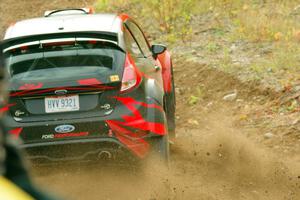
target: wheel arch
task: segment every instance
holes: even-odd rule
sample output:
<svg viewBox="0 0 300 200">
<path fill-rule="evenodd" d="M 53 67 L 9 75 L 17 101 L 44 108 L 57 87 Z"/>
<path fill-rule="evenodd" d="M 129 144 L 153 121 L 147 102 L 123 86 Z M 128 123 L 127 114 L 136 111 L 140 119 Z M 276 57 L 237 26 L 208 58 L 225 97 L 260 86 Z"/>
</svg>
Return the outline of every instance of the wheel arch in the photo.
<svg viewBox="0 0 300 200">
<path fill-rule="evenodd" d="M 163 84 L 164 90 L 166 93 L 170 93 L 172 91 L 172 87 L 171 78 L 172 74 L 171 72 L 172 70 L 172 66 L 171 55 L 169 51 L 165 51 L 165 52 L 159 55 L 158 54 L 158 59 L 162 67 L 162 72 Z"/>
<path fill-rule="evenodd" d="M 146 79 L 145 82 L 145 92 L 146 98 L 150 98 L 156 100 L 162 107 L 164 103 L 164 95 L 165 93 L 159 85 L 155 79 Z"/>
</svg>

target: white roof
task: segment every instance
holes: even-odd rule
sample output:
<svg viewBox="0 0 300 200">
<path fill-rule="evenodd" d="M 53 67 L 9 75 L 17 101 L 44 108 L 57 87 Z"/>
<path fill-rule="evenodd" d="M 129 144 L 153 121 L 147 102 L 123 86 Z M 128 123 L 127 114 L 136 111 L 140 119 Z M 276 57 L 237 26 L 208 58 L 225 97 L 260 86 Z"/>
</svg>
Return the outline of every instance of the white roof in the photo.
<svg viewBox="0 0 300 200">
<path fill-rule="evenodd" d="M 9 39 L 24 36 L 45 34 L 52 33 L 66 32 L 89 31 L 101 31 L 119 33 L 121 30 L 121 19 L 117 15 L 111 14 L 73 14 L 71 15 L 62 15 L 52 16 L 48 17 L 36 18 L 20 21 L 8 28 L 6 33 L 4 39 Z"/>
</svg>

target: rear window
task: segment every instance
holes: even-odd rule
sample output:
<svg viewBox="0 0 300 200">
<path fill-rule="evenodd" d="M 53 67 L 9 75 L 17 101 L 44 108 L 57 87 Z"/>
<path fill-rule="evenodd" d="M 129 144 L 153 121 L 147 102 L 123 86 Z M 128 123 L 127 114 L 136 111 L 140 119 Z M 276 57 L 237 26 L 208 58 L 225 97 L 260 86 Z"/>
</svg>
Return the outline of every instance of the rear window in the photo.
<svg viewBox="0 0 300 200">
<path fill-rule="evenodd" d="M 102 74 L 108 71 L 113 71 L 122 66 L 124 62 L 125 56 L 124 52 L 119 49 L 113 44 L 109 42 L 99 41 L 73 41 L 71 42 L 62 42 L 34 45 L 17 48 L 9 51 L 6 55 L 7 70 L 9 74 L 13 79 L 29 80 L 33 80 L 54 79 L 52 78 L 61 79 L 70 78 L 76 76 Z"/>
</svg>

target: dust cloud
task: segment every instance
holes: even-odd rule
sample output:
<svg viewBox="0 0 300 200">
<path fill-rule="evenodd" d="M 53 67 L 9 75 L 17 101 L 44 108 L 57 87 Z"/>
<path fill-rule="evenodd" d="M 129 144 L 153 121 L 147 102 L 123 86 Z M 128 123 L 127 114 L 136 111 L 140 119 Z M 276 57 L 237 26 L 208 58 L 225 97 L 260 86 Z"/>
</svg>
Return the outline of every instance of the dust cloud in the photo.
<svg viewBox="0 0 300 200">
<path fill-rule="evenodd" d="M 176 143 L 170 147 L 172 155 L 169 169 L 152 161 L 141 165 L 118 165 L 118 163 L 103 163 L 68 166 L 45 168 L 43 174 L 36 177 L 36 181 L 55 193 L 63 196 L 68 199 L 80 200 L 85 199 L 139 199 L 143 200 L 164 199 L 257 199 L 300 199 L 299 177 L 300 171 L 299 163 L 278 159 L 275 154 L 270 153 L 247 139 L 240 130 L 236 130 L 232 125 L 230 120 L 222 115 L 223 112 L 211 113 L 206 119 L 210 122 L 202 129 L 185 130 L 179 127 Z"/>
</svg>

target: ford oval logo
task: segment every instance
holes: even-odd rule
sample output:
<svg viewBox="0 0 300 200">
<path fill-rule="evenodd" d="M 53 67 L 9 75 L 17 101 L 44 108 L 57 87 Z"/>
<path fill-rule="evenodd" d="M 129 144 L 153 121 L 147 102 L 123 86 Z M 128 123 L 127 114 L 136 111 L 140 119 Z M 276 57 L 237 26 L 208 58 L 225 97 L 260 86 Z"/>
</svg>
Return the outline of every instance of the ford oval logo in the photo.
<svg viewBox="0 0 300 200">
<path fill-rule="evenodd" d="M 61 126 L 57 126 L 55 129 L 56 132 L 59 133 L 67 133 L 71 132 L 75 130 L 75 127 L 72 125 L 59 125 Z"/>
</svg>

